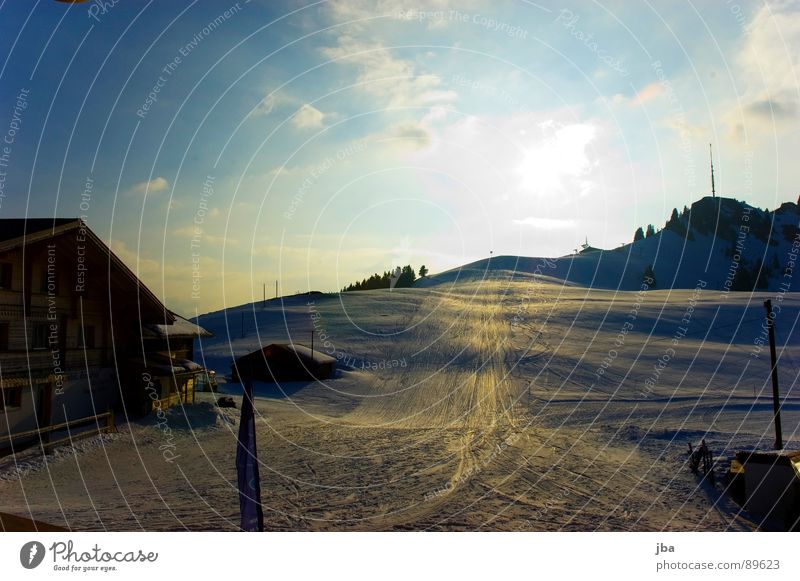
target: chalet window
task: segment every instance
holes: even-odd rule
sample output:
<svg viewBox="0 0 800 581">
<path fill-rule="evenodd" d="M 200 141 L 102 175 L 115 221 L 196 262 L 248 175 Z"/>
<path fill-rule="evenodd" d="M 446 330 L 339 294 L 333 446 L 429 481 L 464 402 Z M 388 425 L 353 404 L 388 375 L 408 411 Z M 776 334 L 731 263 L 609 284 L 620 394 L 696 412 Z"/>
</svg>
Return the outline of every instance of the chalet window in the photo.
<svg viewBox="0 0 800 581">
<path fill-rule="evenodd" d="M 10 290 L 12 283 L 12 264 L 8 263 L 0 264 L 0 288 Z"/>
<path fill-rule="evenodd" d="M 0 390 L 2 397 L 0 397 L 0 410 L 2 410 L 21 407 L 22 393 L 22 387 L 16 387 Z"/>
<path fill-rule="evenodd" d="M 36 350 L 41 349 L 46 349 L 48 346 L 48 325 L 43 323 L 34 323 L 32 326 L 31 348 Z"/>
<path fill-rule="evenodd" d="M 94 326 L 82 326 L 80 330 L 79 341 L 78 347 L 82 348 L 91 349 L 95 348 L 95 330 Z"/>
<path fill-rule="evenodd" d="M 9 350 L 9 340 L 10 328 L 8 322 L 0 322 L 0 352 L 7 351 Z"/>
</svg>

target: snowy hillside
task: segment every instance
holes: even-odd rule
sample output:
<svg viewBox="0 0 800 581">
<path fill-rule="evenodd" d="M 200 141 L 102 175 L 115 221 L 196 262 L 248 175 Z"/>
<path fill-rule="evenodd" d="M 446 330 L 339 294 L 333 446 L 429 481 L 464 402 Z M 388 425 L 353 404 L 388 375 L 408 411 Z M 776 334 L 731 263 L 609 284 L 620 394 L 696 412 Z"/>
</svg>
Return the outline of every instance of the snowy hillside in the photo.
<svg viewBox="0 0 800 581">
<path fill-rule="evenodd" d="M 494 257 L 425 278 L 416 284 L 421 287 L 502 276 L 509 278 L 548 277 L 598 289 L 636 290 L 641 286 L 646 268 L 652 266 L 656 281 L 655 288 L 664 289 L 673 288 L 692 289 L 702 280 L 708 289 L 727 292 L 741 290 L 800 291 L 800 276 L 794 277 L 795 262 L 800 248 L 799 228 L 800 214 L 797 204 L 787 202 L 774 212 L 767 212 L 729 198 L 705 198 L 694 203 L 689 211 L 653 235 L 612 250 L 592 250 L 558 258 Z"/>
<path fill-rule="evenodd" d="M 232 358 L 277 339 L 309 343 L 314 328 L 316 348 L 340 360 L 337 376 L 323 382 L 260 383 L 256 388 L 257 431 L 265 520 L 269 530 L 737 530 L 757 528 L 756 522 L 723 494 L 724 485 L 702 485 L 686 466 L 686 444 L 705 438 L 719 462 L 720 475 L 735 451 L 744 447 L 771 447 L 773 438 L 768 353 L 763 346 L 763 300 L 771 294 L 732 293 L 722 301 L 719 292 L 700 289 L 640 292 L 599 290 L 523 277 L 510 281 L 502 276 L 444 286 L 294 297 L 232 308 L 201 316 L 199 322 L 216 335 L 203 341 L 198 357 L 225 376 Z M 0 467 L 0 512 L 36 499 L 32 516 L 78 529 L 141 530 L 234 530 L 237 525 L 238 507 L 234 463 L 238 411 L 214 408 L 212 394 L 198 394 L 198 405 L 170 410 L 164 427 L 155 416 L 126 424 L 120 417 L 120 433 L 43 464 L 26 457 L 22 474 L 12 463 Z M 800 314 L 800 301 L 794 292 L 783 299 L 777 320 L 784 433 L 788 448 L 800 448 L 800 395 L 796 384 L 800 337 L 794 330 Z M 238 401 L 241 387 L 228 383 L 220 387 Z M 176 461 L 164 462 L 164 446 L 174 446 Z"/>
<path fill-rule="evenodd" d="M 277 340 L 310 345 L 338 360 L 338 371 L 328 380 L 256 384 L 256 423 L 265 523 L 269 530 L 724 531 L 773 527 L 746 513 L 725 494 L 724 472 L 737 449 L 770 449 L 774 442 L 769 353 L 766 343 L 764 299 L 775 302 L 784 441 L 788 449 L 800 449 L 800 332 L 800 294 L 781 290 L 777 277 L 788 267 L 797 218 L 794 203 L 773 214 L 772 236 L 763 236 L 764 213 L 749 209 L 751 231 L 739 253 L 739 264 L 750 265 L 760 256 L 782 261 L 768 279 L 772 291 L 722 293 L 742 218 L 728 202 L 722 202 L 723 213 L 707 215 L 704 201 L 694 206 L 686 237 L 670 228 L 618 251 L 585 254 L 556 260 L 500 257 L 425 279 L 413 288 L 296 296 L 233 307 L 200 316 L 196 321 L 215 335 L 199 343 L 196 358 L 221 376 L 220 391 L 240 402 L 241 385 L 226 382 L 233 359 Z M 163 426 L 155 416 L 120 424 L 120 433 L 89 441 L 71 454 L 56 454 L 45 462 L 20 457 L 24 464 L 0 463 L 0 512 L 24 505 L 33 497 L 32 517 L 78 529 L 143 530 L 236 530 L 239 509 L 234 466 L 238 411 L 214 407 L 215 394 L 201 393 L 195 406 L 170 409 Z M 687 445 L 705 439 L 717 460 L 717 484 L 701 481 L 687 468 Z M 688 289 L 652 289 L 642 286 L 642 270 L 652 262 L 659 283 Z M 164 462 L 163 449 L 174 450 L 175 460 Z"/>
</svg>

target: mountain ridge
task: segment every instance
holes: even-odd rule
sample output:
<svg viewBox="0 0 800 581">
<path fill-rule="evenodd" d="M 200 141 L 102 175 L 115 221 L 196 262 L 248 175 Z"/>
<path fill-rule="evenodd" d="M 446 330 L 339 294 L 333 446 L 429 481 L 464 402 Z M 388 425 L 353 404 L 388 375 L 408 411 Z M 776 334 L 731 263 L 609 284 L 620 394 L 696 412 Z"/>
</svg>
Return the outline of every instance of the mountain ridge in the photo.
<svg viewBox="0 0 800 581">
<path fill-rule="evenodd" d="M 725 293 L 739 291 L 793 292 L 800 289 L 800 276 L 794 277 L 800 242 L 800 208 L 796 203 L 786 202 L 775 210 L 763 210 L 732 198 L 707 196 L 693 203 L 691 207 L 679 215 L 675 212 L 662 229 L 652 235 L 610 250 L 589 248 L 578 253 L 555 258 L 500 256 L 485 259 L 421 279 L 414 286 L 423 287 L 501 276 L 510 277 L 518 276 L 558 280 L 591 288 L 618 290 L 682 289 L 701 287 Z M 647 266 L 652 267 L 655 282 L 643 285 Z"/>
</svg>

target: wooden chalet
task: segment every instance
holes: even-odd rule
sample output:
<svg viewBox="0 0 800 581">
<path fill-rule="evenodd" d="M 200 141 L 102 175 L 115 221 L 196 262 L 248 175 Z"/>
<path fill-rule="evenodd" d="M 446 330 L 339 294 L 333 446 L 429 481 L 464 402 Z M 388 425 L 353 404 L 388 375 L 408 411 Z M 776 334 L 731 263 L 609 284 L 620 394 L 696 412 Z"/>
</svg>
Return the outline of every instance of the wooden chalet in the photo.
<svg viewBox="0 0 800 581">
<path fill-rule="evenodd" d="M 194 394 L 198 386 L 198 380 L 204 379 L 205 369 L 194 361 L 194 339 L 213 336 L 210 332 L 180 316 L 173 313 L 175 320 L 172 324 L 144 324 L 142 337 L 146 358 L 131 360 L 135 368 L 131 373 L 142 375 L 146 396 L 137 403 L 143 405 L 142 413 L 183 403 L 194 403 Z"/>
<path fill-rule="evenodd" d="M 116 410 L 127 414 L 150 411 L 142 402 L 156 400 L 147 388 L 147 373 L 151 364 L 160 364 L 165 356 L 192 377 L 205 371 L 191 362 L 193 338 L 208 333 L 171 312 L 80 219 L 0 219 L 0 402 L 0 452 L 24 443 L 14 436 L 28 432 L 47 433 L 48 426 L 60 426 Z M 187 389 L 178 397 L 172 397 L 172 390 L 179 391 L 180 383 L 171 382 L 159 392 L 166 404 L 191 401 Z"/>
</svg>

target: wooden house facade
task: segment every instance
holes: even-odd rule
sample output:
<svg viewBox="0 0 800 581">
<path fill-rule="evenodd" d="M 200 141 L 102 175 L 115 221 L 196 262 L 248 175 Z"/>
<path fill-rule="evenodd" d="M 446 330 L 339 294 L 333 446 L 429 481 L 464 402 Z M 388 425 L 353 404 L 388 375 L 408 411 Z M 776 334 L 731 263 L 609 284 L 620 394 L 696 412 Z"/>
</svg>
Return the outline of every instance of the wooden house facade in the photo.
<svg viewBox="0 0 800 581">
<path fill-rule="evenodd" d="M 138 370 L 135 362 L 158 358 L 166 341 L 159 342 L 158 331 L 153 342 L 143 340 L 152 330 L 174 325 L 178 319 L 80 219 L 2 219 L 0 223 L 0 400 L 0 450 L 10 446 L 7 436 L 96 415 L 111 409 L 123 410 L 125 402 L 140 400 L 147 365 Z M 189 337 L 176 338 L 183 354 Z"/>
</svg>

